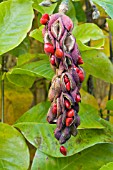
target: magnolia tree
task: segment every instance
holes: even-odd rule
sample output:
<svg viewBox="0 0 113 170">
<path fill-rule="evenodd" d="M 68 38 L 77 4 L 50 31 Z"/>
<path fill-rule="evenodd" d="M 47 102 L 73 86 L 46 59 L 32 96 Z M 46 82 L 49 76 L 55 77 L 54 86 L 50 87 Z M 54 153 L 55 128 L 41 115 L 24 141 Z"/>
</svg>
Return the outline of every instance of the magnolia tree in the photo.
<svg viewBox="0 0 113 170">
<path fill-rule="evenodd" d="M 0 169 L 17 170 L 38 170 L 48 170 L 52 169 L 65 170 L 69 169 L 76 170 L 82 169 L 97 170 L 109 170 L 113 169 L 113 122 L 112 117 L 113 105 L 112 94 L 113 72 L 113 52 L 112 45 L 113 23 L 113 4 L 112 0 L 72 0 L 48 0 L 44 1 L 38 0 L 7 0 L 0 3 L 0 45 L 1 83 L 1 112 L 0 135 Z M 5 108 L 7 101 L 5 98 L 5 91 L 11 89 L 16 97 L 16 86 L 21 89 L 21 97 L 16 102 L 23 99 L 22 95 L 26 89 L 30 89 L 34 95 L 33 102 L 29 106 L 30 110 L 19 116 L 17 114 L 17 108 L 15 112 L 16 121 L 11 122 L 11 113 L 8 117 Z M 44 101 L 37 104 L 36 99 L 36 95 L 41 96 L 39 92 L 37 95 L 35 90 L 40 84 L 44 84 L 44 89 L 48 93 L 48 97 L 45 97 Z M 105 85 L 106 86 L 101 102 L 99 97 Z M 24 110 L 24 106 L 28 98 L 27 93 L 22 104 Z M 101 82 L 100 89 L 98 83 Z M 11 95 L 7 97 L 10 99 Z"/>
</svg>

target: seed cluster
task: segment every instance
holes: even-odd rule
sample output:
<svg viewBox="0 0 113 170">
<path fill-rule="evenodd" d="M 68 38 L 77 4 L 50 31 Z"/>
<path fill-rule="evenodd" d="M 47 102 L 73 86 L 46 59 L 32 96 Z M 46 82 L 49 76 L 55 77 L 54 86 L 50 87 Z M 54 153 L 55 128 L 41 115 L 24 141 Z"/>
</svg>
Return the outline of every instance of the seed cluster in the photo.
<svg viewBox="0 0 113 170">
<path fill-rule="evenodd" d="M 69 17 L 64 14 L 60 13 L 57 13 L 50 16 L 48 14 L 44 14 L 41 19 L 40 22 L 41 24 L 46 25 L 45 26 L 42 32 L 44 40 L 44 50 L 46 54 L 50 56 L 50 62 L 51 66 L 55 72 L 56 73 L 52 80 L 51 86 L 50 88 L 48 97 L 51 102 L 51 106 L 49 109 L 47 116 L 47 121 L 50 123 L 56 123 L 57 127 L 55 131 L 54 132 L 55 138 L 60 141 L 59 142 L 60 144 L 64 144 L 71 136 L 71 135 L 76 136 L 77 134 L 77 128 L 80 124 L 80 119 L 78 115 L 79 108 L 79 104 L 78 104 L 81 100 L 80 92 L 79 91 L 82 83 L 84 79 L 84 73 L 83 69 L 78 65 L 83 64 L 83 61 L 80 55 L 76 41 L 73 35 L 72 36 L 73 23 Z M 62 145 L 60 149 L 60 150 L 62 154 L 66 155 L 66 150 Z"/>
</svg>

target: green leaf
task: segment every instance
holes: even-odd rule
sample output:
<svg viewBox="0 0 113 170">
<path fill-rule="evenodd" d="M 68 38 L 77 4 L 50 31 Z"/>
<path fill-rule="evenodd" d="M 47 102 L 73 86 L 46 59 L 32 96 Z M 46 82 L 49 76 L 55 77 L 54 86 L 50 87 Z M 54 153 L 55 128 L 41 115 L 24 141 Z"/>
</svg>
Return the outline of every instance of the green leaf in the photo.
<svg viewBox="0 0 113 170">
<path fill-rule="evenodd" d="M 38 52 L 37 57 L 42 60 L 47 60 L 48 62 L 48 58 L 47 54 L 43 53 L 39 53 Z"/>
<path fill-rule="evenodd" d="M 18 86 L 23 87 L 30 88 L 32 85 L 35 79 L 35 77 L 32 77 L 28 75 L 24 74 L 20 74 L 16 73 L 18 74 L 12 72 L 8 72 L 6 75 L 7 78 L 9 82 L 10 82 Z"/>
<path fill-rule="evenodd" d="M 29 166 L 29 151 L 24 138 L 16 129 L 6 124 L 0 123 L 0 169 L 3 170 L 27 170 Z"/>
<path fill-rule="evenodd" d="M 54 136 L 55 125 L 51 125 L 43 123 L 26 123 L 22 122 L 24 123 L 20 123 L 13 125 L 16 127 L 21 131 L 24 136 L 30 143 L 36 147 L 41 151 L 49 155 L 56 157 L 62 157 L 62 156 L 59 151 L 60 146 Z M 65 144 L 64 145 L 67 149 L 68 147 L 68 152 L 67 156 L 70 156 L 76 153 L 80 152 L 85 149 L 100 143 L 109 143 L 113 142 L 113 126 L 108 123 L 108 122 L 101 120 L 100 121 L 105 128 L 103 129 L 79 129 L 78 131 L 78 135 L 75 137 L 71 137 L 71 139 Z"/>
<path fill-rule="evenodd" d="M 106 109 L 109 110 L 113 110 L 113 100 L 109 100 L 108 102 L 107 100 Z"/>
<path fill-rule="evenodd" d="M 34 73 L 34 76 L 39 77 L 44 77 L 50 80 L 51 80 L 54 74 L 54 73 L 50 66 L 49 59 L 48 61 L 46 60 L 42 60 L 40 61 L 34 62 L 27 64 L 26 64 L 20 68 L 23 70 L 24 73 L 24 70 L 28 72 L 29 74 L 30 76 L 30 74 L 33 75 Z"/>
<path fill-rule="evenodd" d="M 33 2 L 33 8 L 42 14 L 46 13 L 45 12 L 42 6 L 40 6 L 37 0 L 33 0 L 34 4 Z"/>
<path fill-rule="evenodd" d="M 87 51 L 95 49 L 103 49 L 100 47 L 104 45 L 104 39 L 100 39 L 95 45 L 96 46 L 91 47 L 93 46 L 88 46 L 83 43 L 79 40 L 77 40 L 78 47 L 81 52 L 83 51 Z"/>
<path fill-rule="evenodd" d="M 76 13 L 76 17 L 79 23 L 80 22 L 86 22 L 86 16 L 84 11 L 83 10 L 82 5 L 80 1 L 80 0 L 78 0 L 80 2 L 75 1 L 77 2 L 74 2 L 73 2 Z"/>
<path fill-rule="evenodd" d="M 93 0 L 93 2 L 94 2 L 102 7 L 111 18 L 113 18 L 113 1 L 111 0 Z"/>
<path fill-rule="evenodd" d="M 33 16 L 33 12 L 32 5 L 31 1 L 25 0 L 24 1 L 20 0 L 12 1 L 14 0 L 10 0 L 8 1 L 2 2 L 0 5 L 0 11 L 2 11 L 0 14 L 0 55 L 1 55 L 18 46 L 23 40 L 26 37 L 27 33 L 30 29 L 32 25 Z"/>
<path fill-rule="evenodd" d="M 42 30 L 42 29 L 45 27 L 41 26 L 37 29 L 33 30 L 30 34 L 30 36 L 37 40 L 38 40 L 38 41 L 43 43 Z"/>
<path fill-rule="evenodd" d="M 105 37 L 102 31 L 96 24 L 90 23 L 87 23 L 79 25 L 73 33 L 77 40 L 81 41 L 82 43 L 86 43 L 91 40 L 98 40 L 104 38 L 105 38 Z"/>
<path fill-rule="evenodd" d="M 18 119 L 16 123 L 25 122 L 32 122 L 45 123 L 46 121 L 46 115 L 48 110 L 50 106 L 50 102 L 44 102 L 40 103 L 32 108 L 26 112 Z"/>
<path fill-rule="evenodd" d="M 109 163 L 101 167 L 99 170 L 112 170 L 113 168 L 113 162 L 109 162 Z"/>
<path fill-rule="evenodd" d="M 111 161 L 113 161 L 113 144 L 99 144 L 97 145 L 92 147 L 79 153 L 69 157 L 61 158 L 55 158 L 47 155 L 41 152 L 37 149 L 33 162 L 31 169 L 32 170 L 40 169 L 41 170 L 50 170 L 52 167 L 52 170 L 70 170 L 68 169 L 75 170 L 97 170 L 102 166 L 107 163 Z M 112 170 L 113 168 L 109 169 L 101 169 L 104 170 Z M 110 166 L 112 167 L 111 164 Z"/>
<path fill-rule="evenodd" d="M 20 45 L 13 49 L 14 50 L 9 51 L 10 54 L 17 57 L 21 55 L 25 55 L 23 54 L 29 53 L 30 47 L 30 40 L 27 36 L 22 42 Z"/>
<path fill-rule="evenodd" d="M 82 103 L 91 105 L 92 106 L 98 110 L 99 108 L 97 101 L 97 100 L 94 96 L 83 90 L 83 88 L 80 89 L 81 99 Z"/>
<path fill-rule="evenodd" d="M 54 74 L 53 70 L 50 68 L 50 64 L 49 61 L 45 60 L 40 60 L 42 61 L 33 62 L 24 65 L 19 68 L 14 68 L 6 74 L 7 77 L 10 82 L 15 84 L 16 85 L 23 87 L 31 87 L 31 86 L 33 83 L 36 77 L 43 77 L 49 79 L 47 80 L 51 80 Z"/>
<path fill-rule="evenodd" d="M 99 129 L 104 128 L 104 126 L 100 124 L 99 120 L 100 118 L 98 114 L 98 110 L 90 105 L 88 104 L 81 103 L 80 105 L 80 109 L 79 114 L 81 121 L 81 123 L 79 127 L 81 129 L 87 129 L 85 128 L 92 129 L 94 128 Z"/>
<path fill-rule="evenodd" d="M 108 23 L 109 29 L 113 36 L 113 20 L 111 19 L 107 19 L 109 18 L 106 19 Z"/>
<path fill-rule="evenodd" d="M 25 53 L 27 54 L 20 55 L 17 60 L 17 66 L 21 66 L 21 65 L 25 64 L 36 57 L 36 55 L 35 54 Z"/>
<path fill-rule="evenodd" d="M 93 76 L 101 79 L 107 82 L 109 82 L 113 83 L 113 66 L 109 59 L 104 53 L 96 51 L 97 50 L 91 50 L 93 51 L 88 51 L 82 52 L 82 56 L 85 64 L 83 66 L 86 72 L 89 74 L 93 75 Z"/>
<path fill-rule="evenodd" d="M 96 49 L 101 49 L 100 47 L 104 45 L 104 39 L 105 37 L 101 29 L 96 25 L 92 23 L 84 23 L 86 24 L 82 24 L 77 27 L 75 28 L 77 29 L 74 29 L 73 33 L 77 40 L 77 43 L 80 51 L 84 51 Z M 94 43 L 96 41 L 95 45 L 93 46 L 87 46 L 85 43 L 89 42 L 91 39 Z"/>
</svg>

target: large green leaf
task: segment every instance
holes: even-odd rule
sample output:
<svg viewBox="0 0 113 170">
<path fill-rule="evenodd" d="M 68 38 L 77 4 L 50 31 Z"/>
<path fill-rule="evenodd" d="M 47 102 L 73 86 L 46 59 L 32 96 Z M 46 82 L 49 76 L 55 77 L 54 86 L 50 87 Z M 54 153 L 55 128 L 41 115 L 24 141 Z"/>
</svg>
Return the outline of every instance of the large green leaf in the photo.
<svg viewBox="0 0 113 170">
<path fill-rule="evenodd" d="M 23 122 L 38 122 L 45 123 L 46 121 L 46 115 L 48 110 L 50 106 L 50 102 L 44 102 L 40 103 L 35 106 L 22 115 L 17 121 L 16 123 Z"/>
<path fill-rule="evenodd" d="M 51 125 L 42 123 L 37 123 L 39 124 L 32 122 L 34 123 L 22 122 L 24 123 L 20 123 L 13 125 L 16 127 L 21 131 L 24 136 L 30 143 L 36 147 L 41 151 L 49 155 L 56 157 L 62 157 L 62 156 L 59 151 L 60 146 L 54 136 L 55 125 Z M 90 147 L 95 145 L 99 143 L 109 143 L 113 142 L 113 129 L 112 125 L 108 124 L 108 122 L 101 120 L 100 119 L 101 123 L 106 127 L 103 129 L 79 129 L 78 131 L 78 135 L 75 137 L 71 137 L 71 139 L 65 144 L 64 145 L 67 149 L 68 147 L 68 152 L 67 156 L 70 156 L 83 150 Z"/>
<path fill-rule="evenodd" d="M 18 59 L 17 60 L 17 66 L 20 66 L 29 62 L 35 58 L 36 58 L 36 55 L 35 54 L 27 53 L 25 54 L 19 55 Z"/>
<path fill-rule="evenodd" d="M 101 29 L 96 25 L 92 23 L 84 23 L 86 24 L 82 24 L 77 27 L 75 28 L 77 29 L 74 29 L 73 33 L 77 40 L 77 43 L 80 51 L 83 51 L 95 49 L 100 49 L 100 47 L 104 45 L 104 39 L 105 37 Z M 90 40 L 94 40 L 92 41 L 98 40 L 94 46 L 87 46 L 85 43 L 89 42 Z"/>
<path fill-rule="evenodd" d="M 94 2 L 102 7 L 111 18 L 113 18 L 113 1 L 111 0 L 93 0 L 93 2 Z"/>
<path fill-rule="evenodd" d="M 36 60 L 38 59 L 43 60 L 47 60 L 49 63 L 47 54 L 43 53 L 45 54 L 41 53 L 36 53 L 34 54 L 28 53 L 22 55 L 21 56 L 20 54 L 17 60 L 17 66 L 20 67 L 22 67 L 20 66 Z"/>
<path fill-rule="evenodd" d="M 107 100 L 106 109 L 109 110 L 113 110 L 113 100 L 109 100 L 108 102 Z"/>
<path fill-rule="evenodd" d="M 111 161 L 113 161 L 113 144 L 99 144 L 95 146 L 94 146 L 83 151 L 70 157 L 62 158 L 55 158 L 47 155 L 41 152 L 37 149 L 33 162 L 31 170 L 38 170 L 36 169 L 45 170 L 51 170 L 49 169 L 56 170 L 92 170 L 97 170 L 102 166 L 107 163 Z M 109 167 L 111 166 L 111 169 L 100 169 L 103 170 L 111 170 L 113 169 L 111 165 L 109 163 Z"/>
<path fill-rule="evenodd" d="M 86 72 L 89 74 L 93 75 L 93 76 L 101 79 L 107 82 L 109 82 L 113 83 L 113 66 L 108 57 L 107 56 L 106 57 L 104 53 L 96 51 L 97 50 L 94 50 L 90 51 L 82 52 L 82 56 L 85 64 L 83 66 Z"/>
<path fill-rule="evenodd" d="M 97 129 L 99 128 L 100 129 L 104 127 L 99 123 L 100 116 L 99 118 L 98 114 L 98 110 L 90 105 L 81 103 L 80 106 L 80 108 L 79 115 L 81 119 L 81 123 L 79 127 L 79 128 L 88 129 L 86 128 L 91 129 L 95 128 Z"/>
<path fill-rule="evenodd" d="M 75 36 L 78 41 L 79 39 L 82 43 L 86 43 L 91 40 L 98 40 L 104 38 L 105 38 L 105 37 L 101 29 L 96 25 L 92 23 L 84 23 L 86 24 L 82 24 L 78 26 L 74 32 L 74 36 Z"/>
<path fill-rule="evenodd" d="M 32 85 L 35 79 L 35 77 L 29 76 L 28 74 L 24 74 L 22 71 L 22 75 L 19 71 L 19 75 L 17 71 L 17 73 L 13 72 L 15 73 L 10 72 L 9 71 L 6 75 L 9 82 L 10 82 L 18 86 L 23 87 L 30 88 Z"/>
<path fill-rule="evenodd" d="M 0 14 L 0 55 L 4 54 L 5 53 L 19 45 L 23 40 L 26 37 L 27 33 L 30 29 L 32 25 L 33 15 L 32 2 L 29 0 L 23 0 L 25 1 L 19 0 L 8 0 L 10 1 L 2 2 L 0 5 L 0 11 L 2 11 Z"/>
<path fill-rule="evenodd" d="M 101 167 L 99 170 L 112 170 L 113 168 L 113 162 L 109 162 L 109 163 Z"/>
<path fill-rule="evenodd" d="M 38 77 L 44 77 L 50 80 L 51 80 L 54 74 L 53 70 L 50 67 L 50 65 L 49 61 L 45 60 L 40 60 L 42 61 L 33 62 L 24 65 L 19 68 L 14 68 L 6 74 L 9 81 L 15 84 L 16 85 L 28 87 L 30 87 L 34 81 L 35 78 Z"/>
<path fill-rule="evenodd" d="M 6 124 L 0 123 L 0 169 L 3 170 L 27 170 L 29 166 L 29 151 L 24 138 L 16 129 Z"/>
</svg>

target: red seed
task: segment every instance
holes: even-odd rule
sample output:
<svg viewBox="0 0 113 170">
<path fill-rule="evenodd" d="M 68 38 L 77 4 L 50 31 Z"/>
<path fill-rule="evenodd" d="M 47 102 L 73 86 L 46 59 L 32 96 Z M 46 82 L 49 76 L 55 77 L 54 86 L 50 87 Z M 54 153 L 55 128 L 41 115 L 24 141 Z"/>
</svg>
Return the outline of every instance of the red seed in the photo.
<svg viewBox="0 0 113 170">
<path fill-rule="evenodd" d="M 70 109 L 71 104 L 70 104 L 69 100 L 65 99 L 64 102 L 66 108 L 69 109 Z"/>
<path fill-rule="evenodd" d="M 57 48 L 55 52 L 56 57 L 58 58 L 62 58 L 64 54 L 63 51 L 59 48 Z"/>
<path fill-rule="evenodd" d="M 40 22 L 43 26 L 44 25 L 48 22 L 49 18 L 49 15 L 48 14 L 44 14 L 44 16 L 43 14 L 40 20 Z"/>
<path fill-rule="evenodd" d="M 70 126 L 73 120 L 73 118 L 66 118 L 66 125 L 67 127 Z"/>
<path fill-rule="evenodd" d="M 45 43 L 44 48 L 45 53 L 49 53 L 54 54 L 54 49 L 53 45 L 49 43 Z"/>
<path fill-rule="evenodd" d="M 55 62 L 55 56 L 53 54 L 50 59 L 50 63 L 53 65 L 57 64 Z"/>
<path fill-rule="evenodd" d="M 83 64 L 84 63 L 82 58 L 80 57 L 82 56 L 78 56 L 78 60 L 77 63 L 79 64 Z"/>
<path fill-rule="evenodd" d="M 80 69 L 78 73 L 78 75 L 81 83 L 82 82 L 84 81 L 84 75 L 82 71 Z"/>
<path fill-rule="evenodd" d="M 57 114 L 57 105 L 55 103 L 52 108 L 52 112 L 53 114 Z"/>
<path fill-rule="evenodd" d="M 64 82 L 67 83 L 69 82 L 69 80 L 67 76 L 68 75 L 64 75 Z"/>
<path fill-rule="evenodd" d="M 68 91 L 70 91 L 70 83 L 69 81 L 66 85 L 67 92 Z"/>
<path fill-rule="evenodd" d="M 67 154 L 67 149 L 63 146 L 60 147 L 60 151 L 65 157 Z"/>
<path fill-rule="evenodd" d="M 67 113 L 67 115 L 65 115 L 69 118 L 72 118 L 73 117 L 75 112 L 74 113 L 74 109 L 70 109 Z"/>
<path fill-rule="evenodd" d="M 76 97 L 76 99 L 75 99 L 77 103 L 81 101 L 81 99 L 80 95 L 77 94 Z"/>
</svg>

